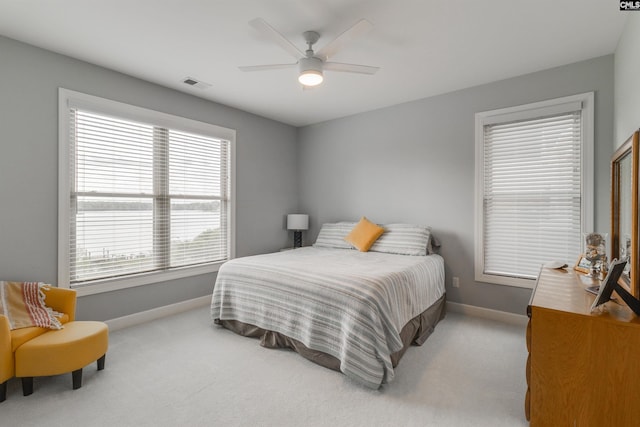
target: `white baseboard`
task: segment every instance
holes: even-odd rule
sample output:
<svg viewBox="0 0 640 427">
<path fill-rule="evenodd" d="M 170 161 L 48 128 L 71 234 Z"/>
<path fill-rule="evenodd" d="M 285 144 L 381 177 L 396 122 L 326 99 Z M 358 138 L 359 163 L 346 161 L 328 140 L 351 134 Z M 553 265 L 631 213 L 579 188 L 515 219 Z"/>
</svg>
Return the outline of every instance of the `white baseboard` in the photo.
<svg viewBox="0 0 640 427">
<path fill-rule="evenodd" d="M 207 295 L 197 298 L 180 302 L 125 316 L 108 320 L 105 322 L 109 327 L 110 331 L 122 329 L 168 316 L 176 314 L 193 309 L 205 306 L 211 303 L 212 295 Z"/>
<path fill-rule="evenodd" d="M 527 316 L 475 306 L 452 302 L 447 302 L 447 310 L 452 312 L 499 321 L 505 323 L 526 327 L 528 320 Z"/>
<path fill-rule="evenodd" d="M 176 314 L 193 309 L 202 307 L 210 304 L 212 296 L 210 294 L 197 298 L 125 316 L 108 320 L 106 322 L 111 331 L 122 329 Z M 527 325 L 528 320 L 527 316 L 485 308 L 452 302 L 447 302 L 447 311 L 493 320 L 524 327 Z"/>
</svg>

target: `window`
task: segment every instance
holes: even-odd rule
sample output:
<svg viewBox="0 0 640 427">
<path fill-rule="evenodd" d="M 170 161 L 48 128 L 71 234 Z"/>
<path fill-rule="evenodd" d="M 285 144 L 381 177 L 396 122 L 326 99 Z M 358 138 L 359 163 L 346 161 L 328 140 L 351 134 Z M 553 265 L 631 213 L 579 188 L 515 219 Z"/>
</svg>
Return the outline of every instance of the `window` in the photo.
<svg viewBox="0 0 640 427">
<path fill-rule="evenodd" d="M 90 293 L 155 282 L 213 271 L 222 263 L 233 256 L 233 211 L 232 182 L 234 131 L 208 124 L 60 89 L 60 130 L 59 283 Z"/>
<path fill-rule="evenodd" d="M 476 114 L 476 178 L 475 275 L 477 281 L 526 287 L 532 287 L 542 264 L 556 259 L 572 265 L 581 253 L 583 232 L 593 230 L 593 165 L 593 92 L 538 103 Z"/>
</svg>

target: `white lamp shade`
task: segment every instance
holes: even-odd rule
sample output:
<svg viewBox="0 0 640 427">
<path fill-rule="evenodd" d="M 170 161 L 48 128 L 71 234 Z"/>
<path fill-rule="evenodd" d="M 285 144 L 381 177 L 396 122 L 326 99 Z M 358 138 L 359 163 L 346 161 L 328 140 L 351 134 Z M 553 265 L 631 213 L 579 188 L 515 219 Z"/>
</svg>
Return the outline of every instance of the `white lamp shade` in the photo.
<svg viewBox="0 0 640 427">
<path fill-rule="evenodd" d="M 307 230 L 309 225 L 309 216 L 305 214 L 287 214 L 287 230 Z"/>
</svg>

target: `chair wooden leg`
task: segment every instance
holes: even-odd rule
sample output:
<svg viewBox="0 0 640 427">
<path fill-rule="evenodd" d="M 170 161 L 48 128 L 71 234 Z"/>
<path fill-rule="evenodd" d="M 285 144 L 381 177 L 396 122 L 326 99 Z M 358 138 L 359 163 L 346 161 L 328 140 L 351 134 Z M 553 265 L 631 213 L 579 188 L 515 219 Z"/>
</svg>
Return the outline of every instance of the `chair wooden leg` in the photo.
<svg viewBox="0 0 640 427">
<path fill-rule="evenodd" d="M 0 384 L 0 402 L 2 402 L 6 400 L 8 380 Z"/>
<path fill-rule="evenodd" d="M 82 384 L 82 368 L 72 372 L 72 374 L 73 390 L 75 390 L 81 388 Z"/>
<path fill-rule="evenodd" d="M 23 391 L 23 396 L 28 396 L 32 394 L 33 392 L 33 377 L 23 377 L 21 378 Z"/>
<path fill-rule="evenodd" d="M 103 370 L 105 366 L 106 354 L 105 354 L 97 360 L 97 369 L 98 371 Z"/>
</svg>

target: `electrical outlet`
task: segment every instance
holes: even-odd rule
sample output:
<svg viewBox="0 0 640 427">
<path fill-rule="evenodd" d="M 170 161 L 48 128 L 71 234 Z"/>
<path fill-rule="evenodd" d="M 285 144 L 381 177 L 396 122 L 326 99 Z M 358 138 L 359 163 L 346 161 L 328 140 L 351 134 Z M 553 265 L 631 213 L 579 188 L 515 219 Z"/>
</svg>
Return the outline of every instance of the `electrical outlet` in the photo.
<svg viewBox="0 0 640 427">
<path fill-rule="evenodd" d="M 460 287 L 459 278 L 457 277 L 453 277 L 452 280 L 452 285 L 454 288 L 458 288 Z"/>
</svg>

